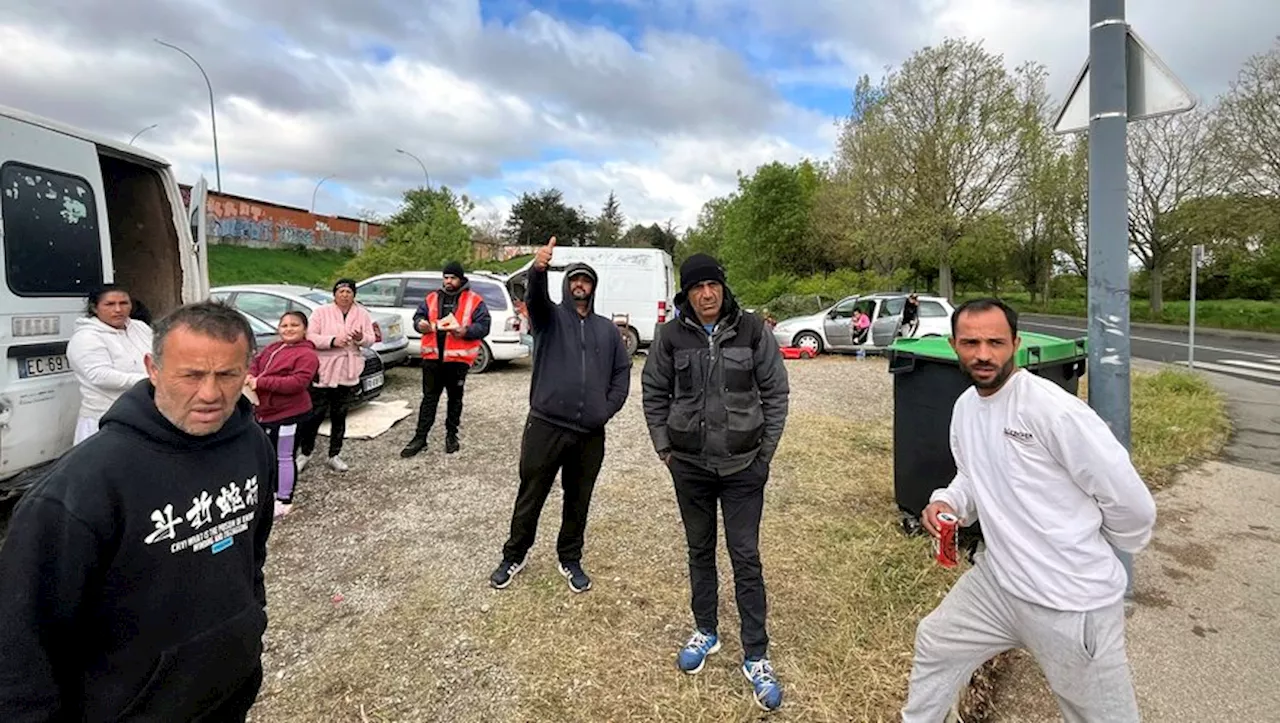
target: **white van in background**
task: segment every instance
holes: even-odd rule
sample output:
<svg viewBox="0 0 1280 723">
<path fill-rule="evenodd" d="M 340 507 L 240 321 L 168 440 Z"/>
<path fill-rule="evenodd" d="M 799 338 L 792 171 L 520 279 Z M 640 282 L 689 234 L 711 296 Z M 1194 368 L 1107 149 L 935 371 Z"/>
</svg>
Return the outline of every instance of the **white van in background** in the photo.
<svg viewBox="0 0 1280 723">
<path fill-rule="evenodd" d="M 7 489 L 16 489 L 18 475 L 57 458 L 71 447 L 81 395 L 65 353 L 76 319 L 85 315 L 88 291 L 105 282 L 121 284 L 158 318 L 184 303 L 206 298 L 208 288 L 203 179 L 192 191 L 191 209 L 186 208 L 170 165 L 165 160 L 127 144 L 100 137 L 0 105 L 0 335 L 0 481 L 0 499 Z"/>
<path fill-rule="evenodd" d="M 613 320 L 623 328 L 628 352 L 633 354 L 654 341 L 657 327 L 673 317 L 676 286 L 673 257 L 659 248 L 568 247 L 556 246 L 549 269 L 550 297 L 558 304 L 562 296 L 564 270 L 573 263 L 585 263 L 591 266 L 599 276 L 594 306 L 595 312 Z M 508 287 L 515 298 L 524 299 L 527 273 L 532 264 L 531 260 L 508 278 Z"/>
</svg>

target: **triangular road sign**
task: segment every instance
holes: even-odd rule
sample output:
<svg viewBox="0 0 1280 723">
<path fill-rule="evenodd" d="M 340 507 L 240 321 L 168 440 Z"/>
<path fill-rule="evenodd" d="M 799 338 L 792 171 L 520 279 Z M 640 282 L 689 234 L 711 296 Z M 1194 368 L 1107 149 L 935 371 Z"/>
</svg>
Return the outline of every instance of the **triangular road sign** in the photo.
<svg viewBox="0 0 1280 723">
<path fill-rule="evenodd" d="M 1189 111 L 1196 106 L 1196 100 L 1189 90 L 1137 35 L 1132 29 L 1128 27 L 1126 38 L 1128 121 L 1132 121 Z M 1087 59 L 1054 123 L 1054 132 L 1061 134 L 1088 131 L 1091 113 L 1089 106 L 1089 62 Z"/>
</svg>

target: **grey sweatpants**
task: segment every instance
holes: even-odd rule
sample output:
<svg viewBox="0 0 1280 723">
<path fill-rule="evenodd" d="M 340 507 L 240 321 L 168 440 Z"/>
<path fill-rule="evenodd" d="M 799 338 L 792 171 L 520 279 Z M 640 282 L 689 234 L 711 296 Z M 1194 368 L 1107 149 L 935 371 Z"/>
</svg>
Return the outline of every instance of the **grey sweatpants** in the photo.
<svg viewBox="0 0 1280 723">
<path fill-rule="evenodd" d="M 903 723 L 942 723 L 974 671 L 985 661 L 1006 650 L 1021 647 L 1032 653 L 1043 671 L 1068 723 L 1133 723 L 1140 720 L 1125 650 L 1123 601 L 1088 612 L 1060 612 L 1018 599 L 1001 589 L 985 569 L 985 554 L 979 551 L 974 567 L 962 575 L 938 607 L 919 623 L 907 703 L 902 712 Z"/>
</svg>

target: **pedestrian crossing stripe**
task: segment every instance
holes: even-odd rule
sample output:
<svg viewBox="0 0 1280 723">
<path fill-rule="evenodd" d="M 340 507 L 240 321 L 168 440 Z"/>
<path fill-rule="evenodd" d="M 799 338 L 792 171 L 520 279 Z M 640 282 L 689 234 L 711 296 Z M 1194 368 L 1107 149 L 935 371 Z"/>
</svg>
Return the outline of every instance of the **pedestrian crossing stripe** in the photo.
<svg viewBox="0 0 1280 723">
<path fill-rule="evenodd" d="M 1221 359 L 1216 362 L 1206 362 L 1198 361 L 1194 362 L 1194 369 L 1222 373 L 1244 378 L 1269 382 L 1280 383 L 1280 358 L 1270 357 L 1261 362 L 1237 359 Z M 1187 361 L 1183 360 L 1177 363 L 1183 366 L 1187 366 Z"/>
</svg>

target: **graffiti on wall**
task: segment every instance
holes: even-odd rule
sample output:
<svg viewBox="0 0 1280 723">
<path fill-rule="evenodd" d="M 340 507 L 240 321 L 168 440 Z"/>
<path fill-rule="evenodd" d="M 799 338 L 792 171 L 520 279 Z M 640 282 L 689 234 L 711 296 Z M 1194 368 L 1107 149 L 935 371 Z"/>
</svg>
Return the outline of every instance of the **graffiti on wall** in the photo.
<svg viewBox="0 0 1280 723">
<path fill-rule="evenodd" d="M 306 247 L 321 250 L 343 250 L 357 252 L 366 244 L 381 237 L 384 229 L 378 224 L 341 216 L 322 216 L 297 208 L 209 191 L 207 198 L 208 235 L 210 243 L 266 248 Z M 190 205 L 190 186 L 181 187 L 184 204 Z"/>
</svg>

